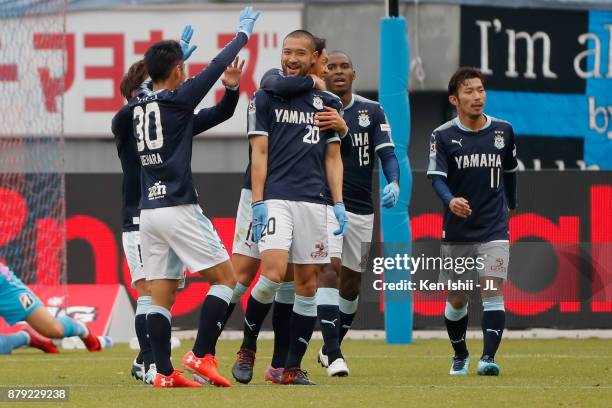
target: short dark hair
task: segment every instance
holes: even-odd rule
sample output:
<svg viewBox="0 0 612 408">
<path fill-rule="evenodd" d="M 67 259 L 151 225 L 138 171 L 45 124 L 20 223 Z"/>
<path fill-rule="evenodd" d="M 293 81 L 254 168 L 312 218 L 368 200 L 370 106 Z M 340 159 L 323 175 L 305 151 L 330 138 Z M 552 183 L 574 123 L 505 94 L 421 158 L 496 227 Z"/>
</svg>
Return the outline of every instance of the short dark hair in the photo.
<svg viewBox="0 0 612 408">
<path fill-rule="evenodd" d="M 321 54 L 326 47 L 326 39 L 317 37 L 314 37 L 315 51 L 319 53 L 320 56 Z"/>
<path fill-rule="evenodd" d="M 339 50 L 335 50 L 330 53 L 329 54 L 330 59 L 333 55 L 337 54 L 344 55 L 348 60 L 351 67 L 352 69 L 353 67 L 353 63 L 351 58 L 345 51 Z"/>
<path fill-rule="evenodd" d="M 123 78 L 120 84 L 120 91 L 123 97 L 128 100 L 132 97 L 132 93 L 142 84 L 148 75 L 145 66 L 144 60 L 139 60 L 130 66 L 128 71 Z"/>
<path fill-rule="evenodd" d="M 151 46 L 147 51 L 144 58 L 146 69 L 153 82 L 157 82 L 165 80 L 169 77 L 172 69 L 183 61 L 183 54 L 179 43 L 174 40 L 163 40 L 165 41 L 160 41 Z"/>
<path fill-rule="evenodd" d="M 315 38 L 313 34 L 306 30 L 299 29 L 293 31 L 286 35 L 284 41 L 288 38 L 303 38 L 307 39 L 311 43 L 311 47 L 314 52 L 316 48 Z"/>
<path fill-rule="evenodd" d="M 485 77 L 478 68 L 472 67 L 460 67 L 452 76 L 449 81 L 448 88 L 448 95 L 457 95 L 459 88 L 466 80 L 476 78 L 480 79 L 484 87 L 485 84 Z"/>
</svg>

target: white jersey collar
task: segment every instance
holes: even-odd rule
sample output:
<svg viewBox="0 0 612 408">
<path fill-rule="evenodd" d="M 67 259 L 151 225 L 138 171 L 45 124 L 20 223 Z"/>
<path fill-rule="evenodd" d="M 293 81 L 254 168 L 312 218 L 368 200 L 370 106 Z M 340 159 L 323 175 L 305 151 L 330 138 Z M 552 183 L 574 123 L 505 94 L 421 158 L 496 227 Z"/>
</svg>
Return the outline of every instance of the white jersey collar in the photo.
<svg viewBox="0 0 612 408">
<path fill-rule="evenodd" d="M 473 130 L 468 128 L 462 124 L 458 116 L 453 119 L 454 124 L 462 130 L 467 132 L 476 133 L 480 131 L 488 128 L 491 124 L 491 118 L 487 115 L 483 113 L 486 119 L 484 126 L 480 129 L 476 131 Z"/>
</svg>

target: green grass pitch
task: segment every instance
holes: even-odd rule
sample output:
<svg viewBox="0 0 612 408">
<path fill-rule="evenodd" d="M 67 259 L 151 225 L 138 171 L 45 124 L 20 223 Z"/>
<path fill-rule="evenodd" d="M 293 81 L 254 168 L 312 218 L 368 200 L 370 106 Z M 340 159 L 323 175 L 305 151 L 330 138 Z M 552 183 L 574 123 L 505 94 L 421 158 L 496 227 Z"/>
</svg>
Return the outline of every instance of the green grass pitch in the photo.
<svg viewBox="0 0 612 408">
<path fill-rule="evenodd" d="M 135 352 L 123 344 L 101 353 L 89 353 L 83 350 L 64 351 L 59 355 L 46 355 L 34 349 L 17 350 L 12 355 L 0 356 L 0 384 L 27 386 L 57 385 L 68 386 L 70 390 L 70 402 L 53 405 L 88 407 L 147 407 L 183 408 L 192 407 L 324 407 L 435 407 L 444 406 L 523 407 L 612 406 L 612 341 L 595 339 L 581 340 L 504 340 L 497 358 L 502 370 L 500 377 L 480 377 L 475 374 L 476 361 L 472 360 L 469 377 L 449 377 L 450 347 L 446 340 L 420 340 L 409 346 L 390 346 L 381 341 L 349 340 L 343 346 L 352 374 L 346 378 L 328 378 L 321 367 L 316 364 L 316 352 L 321 345 L 321 341 L 312 341 L 303 365 L 319 386 L 306 387 L 268 385 L 263 382 L 263 371 L 271 356 L 272 341 L 260 341 L 253 383 L 247 386 L 236 385 L 229 389 L 220 389 L 209 386 L 198 389 L 155 389 L 138 383 L 128 375 Z M 231 378 L 230 369 L 239 344 L 235 341 L 221 341 L 218 350 L 222 373 Z M 173 360 L 176 365 L 193 342 L 184 340 L 180 349 L 173 350 Z M 468 343 L 475 357 L 479 356 L 482 341 L 472 340 Z M 17 407 L 42 407 L 52 405 L 45 403 L 13 403 Z M 0 403 L 0 408 L 9 404 Z"/>
</svg>

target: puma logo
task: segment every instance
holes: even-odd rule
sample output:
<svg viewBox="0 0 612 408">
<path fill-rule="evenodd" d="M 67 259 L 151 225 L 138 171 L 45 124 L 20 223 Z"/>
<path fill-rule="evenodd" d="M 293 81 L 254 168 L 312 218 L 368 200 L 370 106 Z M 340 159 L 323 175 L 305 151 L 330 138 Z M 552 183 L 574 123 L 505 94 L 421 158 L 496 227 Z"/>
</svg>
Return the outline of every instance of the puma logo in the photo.
<svg viewBox="0 0 612 408">
<path fill-rule="evenodd" d="M 458 340 L 454 340 L 450 339 L 450 342 L 453 344 L 457 344 L 465 341 L 465 336 L 463 337 L 462 338 Z"/>
<path fill-rule="evenodd" d="M 299 341 L 303 343 L 307 346 L 308 346 L 308 341 L 301 337 L 299 337 L 298 340 Z"/>
<path fill-rule="evenodd" d="M 488 332 L 492 332 L 496 334 L 498 336 L 500 336 L 500 330 L 488 329 L 485 330 Z"/>
<path fill-rule="evenodd" d="M 458 144 L 461 148 L 462 146 L 462 139 L 457 140 L 453 139 L 452 138 L 451 143 L 453 143 Z"/>
<path fill-rule="evenodd" d="M 246 318 L 246 316 L 244 320 L 246 325 L 248 326 L 249 330 L 253 331 L 255 326 L 257 325 L 255 324 L 250 324 Z"/>
<path fill-rule="evenodd" d="M 326 319 L 321 319 L 321 324 L 329 324 L 333 326 L 334 328 L 335 326 L 335 322 L 339 319 L 334 319 L 333 321 L 325 320 Z"/>
</svg>

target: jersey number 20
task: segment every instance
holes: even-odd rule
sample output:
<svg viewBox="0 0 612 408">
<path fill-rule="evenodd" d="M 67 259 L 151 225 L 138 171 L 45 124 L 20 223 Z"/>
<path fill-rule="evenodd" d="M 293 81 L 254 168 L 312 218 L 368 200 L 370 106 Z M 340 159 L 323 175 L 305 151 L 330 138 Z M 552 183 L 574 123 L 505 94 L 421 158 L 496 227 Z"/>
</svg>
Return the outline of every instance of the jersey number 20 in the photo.
<svg viewBox="0 0 612 408">
<path fill-rule="evenodd" d="M 151 102 L 146 105 L 145 110 L 140 106 L 136 106 L 133 112 L 134 120 L 138 121 L 135 128 L 137 135 L 137 147 L 139 152 L 143 151 L 146 145 L 149 150 L 153 150 L 160 149 L 163 145 L 163 130 L 161 122 L 161 115 L 159 106 L 157 102 Z M 154 117 L 155 127 L 154 132 L 155 134 L 153 139 L 151 138 L 150 129 L 150 119 L 152 113 Z"/>
<path fill-rule="evenodd" d="M 320 131 L 318 126 L 309 125 L 305 125 L 308 132 L 304 135 L 303 140 L 304 143 L 312 144 L 316 144 L 319 142 L 320 138 Z"/>
</svg>

